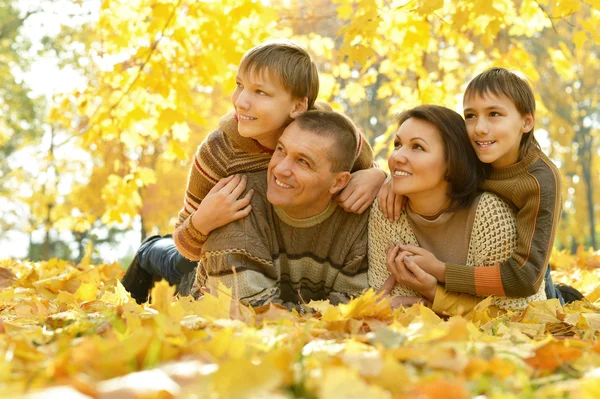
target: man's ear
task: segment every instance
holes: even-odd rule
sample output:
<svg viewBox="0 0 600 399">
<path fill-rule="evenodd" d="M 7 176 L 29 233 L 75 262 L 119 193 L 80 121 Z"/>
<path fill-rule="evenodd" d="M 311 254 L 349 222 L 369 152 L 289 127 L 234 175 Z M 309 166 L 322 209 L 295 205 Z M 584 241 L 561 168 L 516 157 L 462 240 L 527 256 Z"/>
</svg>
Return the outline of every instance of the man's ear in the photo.
<svg viewBox="0 0 600 399">
<path fill-rule="evenodd" d="M 530 114 L 526 114 L 523 118 L 523 126 L 522 131 L 523 133 L 527 133 L 531 132 L 535 124 L 535 118 L 533 114 L 529 113 Z"/>
<path fill-rule="evenodd" d="M 303 97 L 302 99 L 295 102 L 295 104 L 294 108 L 290 114 L 290 117 L 294 119 L 296 118 L 308 110 L 308 97 Z"/>
<path fill-rule="evenodd" d="M 350 172 L 346 171 L 342 171 L 344 172 L 339 172 L 335 175 L 335 179 L 329 191 L 333 195 L 337 194 L 339 192 L 344 189 L 350 180 L 351 176 Z"/>
</svg>

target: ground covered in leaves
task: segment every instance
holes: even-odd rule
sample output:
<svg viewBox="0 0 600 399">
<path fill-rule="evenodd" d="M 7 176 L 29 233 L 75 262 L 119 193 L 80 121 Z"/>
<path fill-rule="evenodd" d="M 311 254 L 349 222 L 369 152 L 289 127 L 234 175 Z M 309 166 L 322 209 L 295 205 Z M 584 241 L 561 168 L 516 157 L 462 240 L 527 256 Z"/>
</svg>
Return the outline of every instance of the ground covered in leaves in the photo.
<svg viewBox="0 0 600 399">
<path fill-rule="evenodd" d="M 12 260 L 0 261 L 0 397 L 81 398 L 291 398 L 295 397 L 312 398 L 596 398 L 600 397 L 600 310 L 600 253 L 581 251 L 575 255 L 555 252 L 552 258 L 554 279 L 574 285 L 585 293 L 587 299 L 562 307 L 556 299 L 533 304 L 522 313 L 490 318 L 484 301 L 471 319 L 460 317 L 441 319 L 424 306 L 393 310 L 370 291 L 347 304 L 335 307 L 326 302 L 310 302 L 302 314 L 272 305 L 255 309 L 243 307 L 232 301 L 232 292 L 222 286 L 218 297 L 207 295 L 200 301 L 172 297 L 173 289 L 165 283 L 155 286 L 150 304 L 137 305 L 118 282 L 123 273 L 120 265 L 92 265 L 85 259 L 79 266 L 58 260 L 37 263 Z"/>
</svg>

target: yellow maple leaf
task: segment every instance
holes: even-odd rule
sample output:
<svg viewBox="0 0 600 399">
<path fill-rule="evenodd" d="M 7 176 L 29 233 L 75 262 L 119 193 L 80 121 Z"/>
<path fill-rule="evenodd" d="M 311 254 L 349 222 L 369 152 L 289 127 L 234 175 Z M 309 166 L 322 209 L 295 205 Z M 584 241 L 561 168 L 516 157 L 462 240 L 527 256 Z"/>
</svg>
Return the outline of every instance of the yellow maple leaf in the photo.
<svg viewBox="0 0 600 399">
<path fill-rule="evenodd" d="M 253 397 L 259 397 L 275 389 L 281 383 L 283 376 L 281 371 L 274 367 L 267 365 L 255 364 L 249 360 L 245 359 L 237 359 L 221 363 L 218 370 L 212 377 L 212 382 L 215 392 L 225 399 L 231 399 Z"/>
</svg>

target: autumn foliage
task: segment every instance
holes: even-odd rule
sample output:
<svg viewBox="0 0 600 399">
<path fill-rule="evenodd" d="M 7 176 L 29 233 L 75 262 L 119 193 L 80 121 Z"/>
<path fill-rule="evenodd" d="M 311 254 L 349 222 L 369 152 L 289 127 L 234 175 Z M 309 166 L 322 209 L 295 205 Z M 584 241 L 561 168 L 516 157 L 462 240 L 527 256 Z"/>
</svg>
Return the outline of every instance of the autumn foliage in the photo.
<svg viewBox="0 0 600 399">
<path fill-rule="evenodd" d="M 273 397 L 356 398 L 466 398 L 482 395 L 492 398 L 550 397 L 596 398 L 599 392 L 600 343 L 599 276 L 600 255 L 583 251 L 573 258 L 579 278 L 575 285 L 588 294 L 587 299 L 562 307 L 556 299 L 533 303 L 521 314 L 511 313 L 492 319 L 487 310 L 490 301 L 483 301 L 472 317 L 441 318 L 422 305 L 396 310 L 370 290 L 345 305 L 333 306 L 326 301 L 311 302 L 292 312 L 276 304 L 253 309 L 233 301 L 231 290 L 221 285 L 217 296 L 206 295 L 198 302 L 189 297 L 173 298 L 174 288 L 162 281 L 154 287 L 150 303 L 138 306 L 118 282 L 123 270 L 118 264 L 91 265 L 86 257 L 78 266 L 58 260 L 36 263 L 9 260 L 0 263 L 0 352 L 0 390 L 5 398 L 38 391 L 41 398 L 54 393 L 62 397 L 217 398 Z M 556 253 L 552 259 L 559 276 L 575 271 L 564 255 Z"/>
</svg>

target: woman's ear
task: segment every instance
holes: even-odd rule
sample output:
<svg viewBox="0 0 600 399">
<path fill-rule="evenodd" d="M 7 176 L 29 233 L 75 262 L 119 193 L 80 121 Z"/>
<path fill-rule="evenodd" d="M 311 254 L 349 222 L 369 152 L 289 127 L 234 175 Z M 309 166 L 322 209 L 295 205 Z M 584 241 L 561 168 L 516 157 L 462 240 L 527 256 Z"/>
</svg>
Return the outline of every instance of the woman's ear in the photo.
<svg viewBox="0 0 600 399">
<path fill-rule="evenodd" d="M 294 119 L 296 118 L 308 110 L 308 99 L 307 97 L 303 97 L 302 99 L 295 102 L 295 104 L 294 108 L 290 114 L 290 117 Z"/>
</svg>

